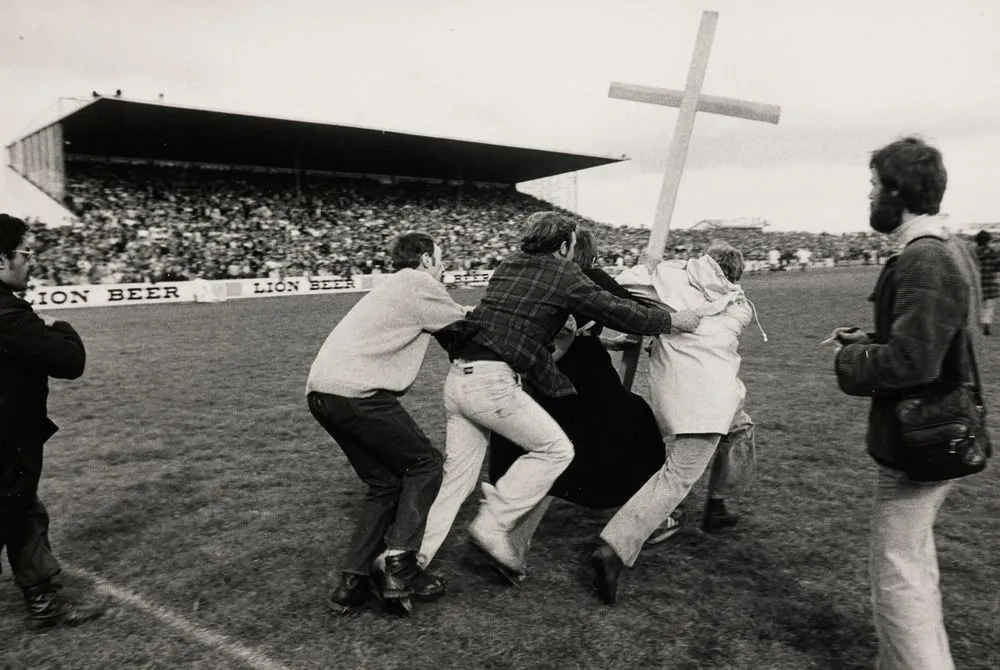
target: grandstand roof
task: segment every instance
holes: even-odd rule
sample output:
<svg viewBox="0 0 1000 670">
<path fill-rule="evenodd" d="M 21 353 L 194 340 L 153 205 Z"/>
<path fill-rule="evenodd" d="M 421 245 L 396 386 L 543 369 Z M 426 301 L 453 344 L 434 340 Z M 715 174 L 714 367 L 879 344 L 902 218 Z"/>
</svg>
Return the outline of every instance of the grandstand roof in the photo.
<svg viewBox="0 0 1000 670">
<path fill-rule="evenodd" d="M 374 129 L 267 117 L 105 97 L 97 98 L 60 119 L 66 156 L 98 156 L 282 168 L 508 184 L 517 183 L 616 162 L 622 159 L 508 146 Z"/>
</svg>

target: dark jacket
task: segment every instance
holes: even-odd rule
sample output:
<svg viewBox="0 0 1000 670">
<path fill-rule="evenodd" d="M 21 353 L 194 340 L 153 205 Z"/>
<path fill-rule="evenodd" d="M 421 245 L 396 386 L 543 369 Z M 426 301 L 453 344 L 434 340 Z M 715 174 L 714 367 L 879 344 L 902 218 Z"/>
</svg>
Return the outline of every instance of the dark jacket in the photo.
<svg viewBox="0 0 1000 670">
<path fill-rule="evenodd" d="M 837 354 L 835 367 L 840 387 L 847 394 L 872 398 L 867 439 L 868 450 L 874 459 L 894 469 L 901 469 L 899 454 L 899 426 L 893 411 L 897 400 L 915 391 L 951 386 L 970 377 L 969 370 L 959 370 L 960 348 L 965 343 L 955 335 L 969 323 L 970 310 L 979 311 L 974 298 L 978 291 L 975 263 L 965 245 L 926 235 L 911 241 L 900 254 L 889 259 L 881 272 L 873 295 L 875 330 L 872 343 L 847 345 Z M 957 251 L 965 267 L 959 267 L 946 245 Z M 978 331 L 972 329 L 968 336 L 977 337 Z M 969 277 L 975 282 L 971 287 Z"/>
<path fill-rule="evenodd" d="M 572 462 L 553 484 L 550 495 L 593 509 L 606 509 L 623 505 L 663 466 L 665 455 L 663 440 L 653 412 L 643 398 L 624 387 L 611 357 L 597 335 L 604 325 L 598 324 L 585 335 L 578 335 L 556 366 L 568 377 L 576 389 L 577 394 L 556 398 L 549 398 L 537 393 L 532 396 L 557 422 L 573 443 L 575 453 Z M 489 476 L 493 484 L 505 474 L 513 462 L 526 452 L 494 431 L 489 438 Z M 644 304 L 645 300 L 632 295 L 600 268 L 584 269 L 587 277 L 612 294 Z M 579 326 L 584 326 L 586 317 L 574 314 Z"/>
<path fill-rule="evenodd" d="M 61 321 L 47 327 L 30 304 L 18 297 L 5 284 L 0 284 L 0 509 L 13 507 L 35 496 L 42 469 L 43 445 L 58 429 L 47 416 L 48 377 L 73 379 L 82 375 L 85 365 L 85 350 L 80 337 L 70 325 Z"/>
</svg>

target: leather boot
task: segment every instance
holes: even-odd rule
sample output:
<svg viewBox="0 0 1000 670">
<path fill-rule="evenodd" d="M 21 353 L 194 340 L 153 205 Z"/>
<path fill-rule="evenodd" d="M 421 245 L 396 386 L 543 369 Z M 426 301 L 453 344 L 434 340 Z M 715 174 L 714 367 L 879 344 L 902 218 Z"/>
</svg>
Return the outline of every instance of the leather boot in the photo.
<svg viewBox="0 0 1000 670">
<path fill-rule="evenodd" d="M 611 546 L 602 543 L 591 555 L 591 563 L 594 570 L 594 578 L 593 585 L 601 600 L 608 604 L 612 604 L 616 602 L 619 583 L 624 567 L 624 563 Z"/>
<path fill-rule="evenodd" d="M 706 504 L 705 513 L 703 519 L 703 531 L 711 533 L 716 533 L 728 528 L 735 526 L 739 520 L 739 515 L 729 512 L 726 507 L 723 499 L 715 498 L 717 499 L 709 498 Z"/>
<path fill-rule="evenodd" d="M 447 583 L 443 577 L 430 574 L 419 567 L 417 561 L 417 551 L 408 551 L 400 554 L 386 556 L 383 592 L 384 599 L 397 600 L 412 597 L 418 600 L 429 600 L 445 594 Z"/>
<path fill-rule="evenodd" d="M 327 603 L 330 610 L 341 615 L 346 614 L 353 610 L 364 608 L 375 595 L 375 590 L 370 577 L 351 573 L 341 573 L 339 581 L 331 592 Z"/>
<path fill-rule="evenodd" d="M 37 631 L 59 625 L 76 626 L 98 618 L 104 613 L 103 609 L 83 607 L 59 593 L 59 587 L 49 582 L 43 583 L 23 590 L 26 609 L 25 626 L 30 631 Z"/>
</svg>

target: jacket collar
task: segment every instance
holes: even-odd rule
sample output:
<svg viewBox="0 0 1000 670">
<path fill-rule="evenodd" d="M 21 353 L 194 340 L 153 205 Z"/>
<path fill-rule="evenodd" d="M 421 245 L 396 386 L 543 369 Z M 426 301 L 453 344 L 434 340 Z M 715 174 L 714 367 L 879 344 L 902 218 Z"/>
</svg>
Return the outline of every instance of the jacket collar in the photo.
<svg viewBox="0 0 1000 670">
<path fill-rule="evenodd" d="M 939 216 L 927 215 L 920 215 L 899 226 L 890 236 L 894 249 L 897 253 L 901 252 L 909 243 L 920 237 L 932 236 L 947 240 L 949 235 L 945 229 L 943 220 Z"/>
</svg>

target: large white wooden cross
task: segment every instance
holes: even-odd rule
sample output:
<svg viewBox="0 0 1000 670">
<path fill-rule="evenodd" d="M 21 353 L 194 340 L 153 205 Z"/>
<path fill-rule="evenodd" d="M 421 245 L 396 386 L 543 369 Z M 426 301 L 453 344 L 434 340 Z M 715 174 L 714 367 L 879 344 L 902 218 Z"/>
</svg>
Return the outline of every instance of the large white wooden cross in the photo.
<svg viewBox="0 0 1000 670">
<path fill-rule="evenodd" d="M 669 151 L 663 183 L 646 252 L 648 257 L 657 259 L 662 258 L 669 231 L 672 214 L 694 125 L 696 112 L 700 111 L 777 124 L 780 118 L 779 106 L 701 94 L 718 16 L 718 12 L 704 11 L 702 17 L 685 89 L 680 91 L 612 82 L 608 97 L 675 107 L 680 107 Z M 631 388 L 641 349 L 641 340 L 624 348 L 621 367 L 623 382 L 626 388 Z"/>
<path fill-rule="evenodd" d="M 697 111 L 724 115 L 777 124 L 780 117 L 779 106 L 701 94 L 718 16 L 716 11 L 704 11 L 702 17 L 685 89 L 680 91 L 612 82 L 608 97 L 680 108 L 669 150 L 665 175 L 647 248 L 647 255 L 661 259 L 669 231 L 673 208 L 675 203 Z"/>
</svg>

